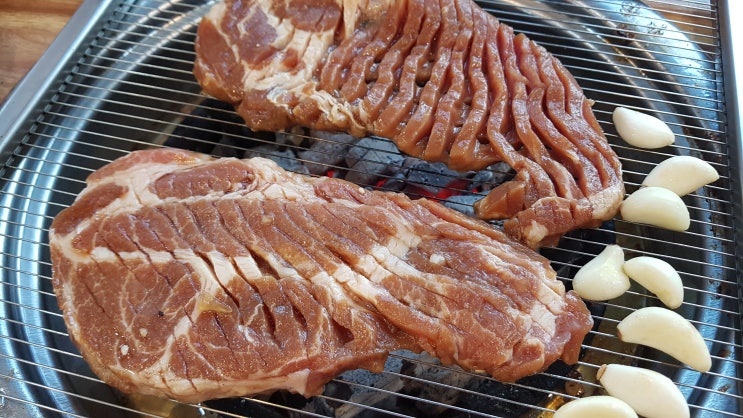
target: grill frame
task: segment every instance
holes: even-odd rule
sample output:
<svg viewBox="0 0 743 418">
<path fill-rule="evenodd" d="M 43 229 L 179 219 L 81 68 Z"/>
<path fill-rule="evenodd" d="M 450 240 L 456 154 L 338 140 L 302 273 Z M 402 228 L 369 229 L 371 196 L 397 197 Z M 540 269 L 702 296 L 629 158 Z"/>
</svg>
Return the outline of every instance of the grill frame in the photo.
<svg viewBox="0 0 743 418">
<path fill-rule="evenodd" d="M 160 14 L 176 17 L 167 7 L 144 9 L 108 1 L 100 3 L 88 0 L 84 4 L 39 63 L 0 109 L 0 161 L 7 161 L 0 178 L 4 192 L 0 206 L 0 229 L 2 233 L 2 280 L 0 284 L 0 342 L 11 354 L 0 355 L 1 406 L 12 416 L 59 414 L 65 416 L 95 415 L 102 409 L 125 415 L 136 411 L 129 407 L 102 408 L 107 403 L 120 403 L 114 393 L 89 392 L 94 378 L 66 367 L 79 367 L 80 360 L 66 336 L 59 314 L 39 308 L 53 306 L 54 299 L 48 288 L 48 255 L 44 255 L 47 229 L 53 213 L 71 202 L 85 174 L 124 152 L 123 147 L 90 145 L 99 154 L 91 158 L 79 139 L 93 121 L 100 121 L 99 106 L 112 100 L 107 85 L 118 87 L 151 58 L 148 53 L 170 48 L 185 26 L 192 28 L 196 20 L 159 20 Z M 740 257 L 741 228 L 735 224 L 740 218 L 740 118 L 736 102 L 730 100 L 730 79 L 736 80 L 735 69 L 724 55 L 730 23 L 724 20 L 732 2 L 721 1 L 716 5 L 722 37 L 690 47 L 669 62 L 686 69 L 673 74 L 694 78 L 700 61 L 703 73 L 720 70 L 725 77 L 695 79 L 700 85 L 711 80 L 713 87 L 705 86 L 717 106 L 690 111 L 708 126 L 688 125 L 689 112 L 677 119 L 676 104 L 661 99 L 667 92 L 646 88 L 645 80 L 634 74 L 633 60 L 654 64 L 647 72 L 659 71 L 659 62 L 647 61 L 647 55 L 665 55 L 686 38 L 676 38 L 673 31 L 666 39 L 642 22 L 658 16 L 649 10 L 610 9 L 620 1 L 546 0 L 543 6 L 536 1 L 507 1 L 501 6 L 512 11 L 520 6 L 539 18 L 554 12 L 566 18 L 547 27 L 559 33 L 573 33 L 579 43 L 582 37 L 595 36 L 622 37 L 617 31 L 633 34 L 626 45 L 593 45 L 598 56 L 619 47 L 626 47 L 628 64 L 619 70 L 636 90 L 634 95 L 601 96 L 595 110 L 623 162 L 639 168 L 624 172 L 628 191 L 632 191 L 652 163 L 669 156 L 666 151 L 640 152 L 620 143 L 607 124 L 610 107 L 628 102 L 667 116 L 675 127 L 684 127 L 673 153 L 697 153 L 712 160 L 723 174 L 723 180 L 688 199 L 698 226 L 677 243 L 677 235 L 618 221 L 597 231 L 610 234 L 635 254 L 663 255 L 659 248 L 667 245 L 701 249 L 720 246 L 702 259 L 709 260 L 718 257 L 724 261 L 684 267 L 684 277 L 700 284 L 684 311 L 698 325 L 723 323 L 721 317 L 736 316 L 725 330 L 733 334 L 730 364 L 703 379 L 710 386 L 697 388 L 696 375 L 647 353 L 633 353 L 630 358 L 660 369 L 673 376 L 686 392 L 696 389 L 692 395 L 694 417 L 715 414 L 720 398 L 730 401 L 723 407 L 741 409 L 740 350 L 740 304 L 723 297 L 723 308 L 717 301 L 721 296 L 713 289 L 718 283 L 735 287 L 732 295 L 740 295 L 740 278 L 735 264 Z M 498 17 L 554 52 L 574 72 L 590 97 L 602 95 L 598 87 L 607 80 L 596 79 L 588 65 L 604 65 L 596 62 L 582 63 L 571 59 L 570 47 L 548 40 L 531 18 L 505 14 Z M 593 235 L 571 234 L 558 249 L 544 251 L 563 261 L 555 267 L 565 279 L 604 244 Z M 645 298 L 634 288 L 628 301 L 612 301 L 601 306 L 620 317 Z M 145 147 L 150 141 L 138 138 L 139 130 L 113 135 L 103 128 L 100 138 Z M 608 27 L 594 22 L 579 30 L 575 26 L 592 21 L 579 10 L 588 10 L 590 15 L 610 14 L 625 26 Z M 153 127 L 144 133 L 158 137 L 175 129 L 169 122 L 161 126 L 152 120 Z M 699 48 L 716 50 L 715 60 L 699 61 Z M 171 111 L 187 113 L 191 106 L 173 99 Z M 209 405 L 189 410 L 189 414 L 206 415 L 217 410 Z M 117 34 L 116 29 L 139 22 L 142 35 L 128 30 Z M 611 319 L 608 330 L 595 330 L 592 336 L 611 340 Z M 713 392 L 732 381 L 731 395 L 716 396 Z M 176 38 L 147 38 L 150 31 L 170 33 Z M 721 139 L 702 140 L 697 132 L 715 132 Z M 197 95 L 195 91 L 184 93 L 177 82 L 167 93 Z M 584 358 L 580 364 L 589 374 L 596 366 Z M 188 59 L 170 61 L 182 66 L 179 73 L 187 72 Z M 84 64 L 90 66 L 91 76 L 78 77 Z M 158 109 L 123 106 L 146 114 Z M 541 405 L 528 414 L 535 417 L 548 409 Z M 722 97 L 727 87 L 727 114 L 723 112 Z M 109 117 L 125 119 L 130 114 L 113 112 Z M 260 399 L 250 402 L 267 407 L 271 400 Z M 198 1 L 185 1 L 172 4 L 175 9 Z M 101 121 L 120 131 L 120 122 Z M 117 59 L 120 53 L 141 59 Z M 702 220 L 722 218 L 724 222 L 708 223 Z M 163 28 L 150 26 L 153 21 L 163 23 Z M 674 261 L 695 264 L 679 256 Z M 59 356 L 71 358 L 70 362 L 59 362 Z"/>
</svg>

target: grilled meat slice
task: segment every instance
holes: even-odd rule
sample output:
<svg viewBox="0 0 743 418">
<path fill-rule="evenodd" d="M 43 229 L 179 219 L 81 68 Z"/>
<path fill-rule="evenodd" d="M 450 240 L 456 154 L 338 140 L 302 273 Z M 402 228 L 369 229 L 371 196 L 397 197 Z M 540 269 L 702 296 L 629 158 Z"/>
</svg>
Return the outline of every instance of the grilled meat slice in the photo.
<svg viewBox="0 0 743 418">
<path fill-rule="evenodd" d="M 406 154 L 432 161 L 443 161 L 456 170 L 478 170 L 503 160 L 518 173 L 513 180 L 500 186 L 475 205 L 477 215 L 483 219 L 506 219 L 505 232 L 532 247 L 556 243 L 563 234 L 573 229 L 596 226 L 614 216 L 624 196 L 620 162 L 607 141 L 580 86 L 563 65 L 546 50 L 499 21 L 469 0 L 427 0 L 309 1 L 228 0 L 213 7 L 198 27 L 194 73 L 206 93 L 234 105 L 249 127 L 256 130 L 283 130 L 297 125 L 324 130 L 341 130 L 359 136 L 371 134 L 389 138 Z"/>
<path fill-rule="evenodd" d="M 391 349 L 425 350 L 448 364 L 486 373 L 506 382 L 541 371 L 560 358 L 569 364 L 577 361 L 582 341 L 593 323 L 585 305 L 572 291 L 566 292 L 547 259 L 482 221 L 474 220 L 430 200 L 410 200 L 406 195 L 369 191 L 339 179 L 308 177 L 286 172 L 268 159 L 215 159 L 186 151 L 161 149 L 135 152 L 94 172 L 77 201 L 54 218 L 50 233 L 53 285 L 71 337 L 94 372 L 109 384 L 125 392 L 158 395 L 189 402 L 285 389 L 306 395 L 318 394 L 326 382 L 347 369 L 364 368 L 379 371 Z"/>
</svg>

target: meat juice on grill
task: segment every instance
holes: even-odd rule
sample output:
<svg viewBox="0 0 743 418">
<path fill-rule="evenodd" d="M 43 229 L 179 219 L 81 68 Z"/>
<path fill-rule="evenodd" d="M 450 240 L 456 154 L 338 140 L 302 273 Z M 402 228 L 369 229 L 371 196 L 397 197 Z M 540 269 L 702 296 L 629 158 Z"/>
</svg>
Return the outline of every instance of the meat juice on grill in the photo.
<svg viewBox="0 0 743 418">
<path fill-rule="evenodd" d="M 404 153 L 430 161 L 440 161 L 459 171 L 479 170 L 501 161 L 516 170 L 516 177 L 496 188 L 475 205 L 476 214 L 482 219 L 505 219 L 504 228 L 508 234 L 532 247 L 556 243 L 563 234 L 573 229 L 596 226 L 614 216 L 624 195 L 620 161 L 609 145 L 591 109 L 591 103 L 567 69 L 548 52 L 477 6 L 470 0 L 426 0 L 337 2 L 328 0 L 308 1 L 228 0 L 213 7 L 198 27 L 194 73 L 206 93 L 233 105 L 251 129 L 277 131 L 297 126 L 348 132 L 356 136 L 375 135 L 391 139 Z"/>
<path fill-rule="evenodd" d="M 425 199 L 412 200 L 402 194 L 370 191 L 343 180 L 324 177 L 314 178 L 284 171 L 267 159 L 215 159 L 190 151 L 159 149 L 133 152 L 93 173 L 75 203 L 55 217 L 50 232 L 53 284 L 70 336 L 93 371 L 104 381 L 126 393 L 158 395 L 191 402 L 286 389 L 304 395 L 318 394 L 329 380 L 346 370 L 364 368 L 379 372 L 391 350 L 426 351 L 446 364 L 456 364 L 467 370 L 485 372 L 502 381 L 512 381 L 542 371 L 559 358 L 569 364 L 577 361 L 581 343 L 593 323 L 586 306 L 572 291 L 566 292 L 547 259 L 487 224 Z"/>
</svg>

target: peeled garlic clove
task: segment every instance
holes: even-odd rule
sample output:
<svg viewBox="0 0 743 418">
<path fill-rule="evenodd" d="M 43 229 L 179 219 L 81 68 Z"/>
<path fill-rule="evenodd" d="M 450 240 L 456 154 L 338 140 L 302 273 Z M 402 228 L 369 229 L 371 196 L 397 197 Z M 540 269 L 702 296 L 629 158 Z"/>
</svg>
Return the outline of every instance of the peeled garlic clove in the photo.
<svg viewBox="0 0 743 418">
<path fill-rule="evenodd" d="M 683 283 L 677 271 L 668 263 L 658 258 L 646 256 L 639 256 L 626 261 L 623 266 L 624 271 L 629 277 L 654 294 L 667 306 L 673 309 L 677 308 L 682 304 L 684 295 Z"/>
<path fill-rule="evenodd" d="M 573 290 L 581 297 L 585 299 L 597 301 L 613 299 L 621 295 L 629 289 L 630 283 L 628 276 L 624 272 L 623 268 L 624 260 L 624 252 L 620 246 L 612 244 L 607 246 L 604 250 L 578 270 L 573 280 Z"/>
<path fill-rule="evenodd" d="M 676 231 L 684 231 L 688 229 L 690 225 L 690 216 L 688 208 L 680 197 L 675 193 L 667 189 L 660 187 L 645 187 L 639 189 L 627 197 L 622 203 L 620 209 L 621 216 L 624 220 L 635 222 L 644 223 Z"/>
<path fill-rule="evenodd" d="M 705 161 L 695 157 L 689 156 L 674 156 L 663 161 L 651 170 L 642 183 L 643 186 L 649 186 L 662 187 L 668 189 L 681 196 L 691 193 L 703 186 L 711 183 L 719 179 L 719 174 L 710 164 Z"/>
<path fill-rule="evenodd" d="M 625 402 L 615 397 L 602 395 L 576 399 L 565 404 L 554 413 L 553 418 L 594 418 L 598 417 L 605 418 L 637 418 L 635 411 Z"/>
<path fill-rule="evenodd" d="M 617 326 L 619 338 L 626 342 L 640 344 L 654 348 L 663 352 L 688 365 L 694 369 L 701 372 L 709 371 L 711 367 L 711 356 L 706 344 L 700 333 L 690 322 L 674 311 L 659 307 L 646 307 L 638 310 L 625 317 Z"/>
<path fill-rule="evenodd" d="M 675 140 L 674 134 L 667 124 L 659 119 L 648 114 L 622 107 L 616 107 L 612 116 L 614 125 L 620 137 L 627 143 L 636 147 L 650 149 L 659 148 L 673 144 Z"/>
<path fill-rule="evenodd" d="M 637 367 L 615 364 L 601 366 L 596 376 L 608 394 L 624 401 L 638 414 L 646 418 L 687 418 L 691 415 L 685 398 L 676 385 L 667 377 L 657 372 Z"/>
</svg>

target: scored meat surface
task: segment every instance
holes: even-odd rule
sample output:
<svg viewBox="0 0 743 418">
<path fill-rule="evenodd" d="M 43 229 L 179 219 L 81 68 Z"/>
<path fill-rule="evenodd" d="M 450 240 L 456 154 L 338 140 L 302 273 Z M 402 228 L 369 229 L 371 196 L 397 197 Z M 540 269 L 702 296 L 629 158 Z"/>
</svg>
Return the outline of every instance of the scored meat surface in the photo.
<svg viewBox="0 0 743 418">
<path fill-rule="evenodd" d="M 50 232 L 53 284 L 70 335 L 94 373 L 123 392 L 165 396 L 189 402 L 285 389 L 306 395 L 318 394 L 326 382 L 347 369 L 366 368 L 378 372 L 392 349 L 425 350 L 447 364 L 456 364 L 468 370 L 487 372 L 495 378 L 509 382 L 543 370 L 556 360 L 574 363 L 593 321 L 584 303 L 571 291 L 567 292 L 545 258 L 482 221 L 472 219 L 430 200 L 411 200 L 404 195 L 365 190 L 346 181 L 330 178 L 312 178 L 286 172 L 268 159 L 215 159 L 185 151 L 163 149 L 134 152 L 94 172 L 76 202 L 55 217 Z"/>
<path fill-rule="evenodd" d="M 501 160 L 515 169 L 516 177 L 490 192 L 474 206 L 481 219 L 506 219 L 505 232 L 532 247 L 553 244 L 565 233 L 576 228 L 596 226 L 614 216 L 624 195 L 620 161 L 610 147 L 584 93 L 567 69 L 544 49 L 496 19 L 469 0 L 370 0 L 366 1 L 300 0 L 227 0 L 214 6 L 199 25 L 194 73 L 205 93 L 235 105 L 248 126 L 256 130 L 280 131 L 295 126 L 345 131 L 358 136 L 372 134 L 391 139 L 403 152 L 426 160 L 444 162 L 457 171 L 479 170 Z"/>
</svg>

